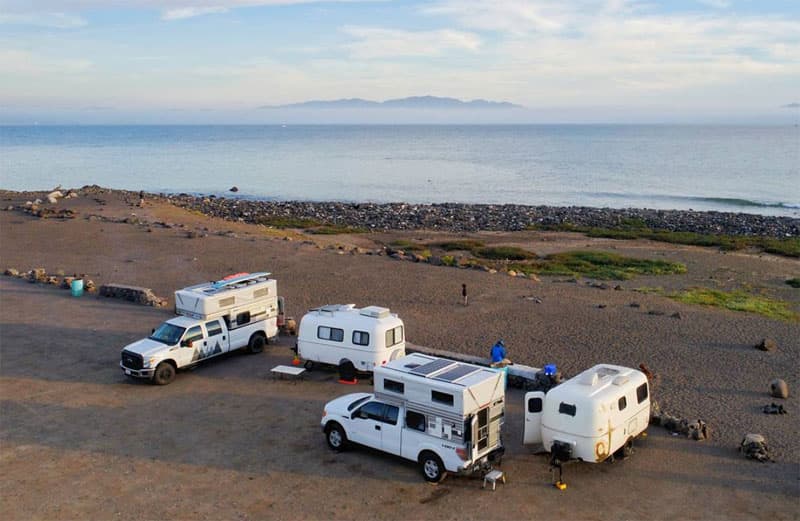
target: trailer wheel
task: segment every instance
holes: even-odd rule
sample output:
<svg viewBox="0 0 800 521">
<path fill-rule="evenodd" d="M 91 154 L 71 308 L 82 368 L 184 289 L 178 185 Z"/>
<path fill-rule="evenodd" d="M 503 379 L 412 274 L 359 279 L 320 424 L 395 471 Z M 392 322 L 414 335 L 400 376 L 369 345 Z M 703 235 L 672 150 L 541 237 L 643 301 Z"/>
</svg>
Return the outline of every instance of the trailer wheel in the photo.
<svg viewBox="0 0 800 521">
<path fill-rule="evenodd" d="M 250 339 L 248 345 L 248 353 L 254 354 L 262 352 L 266 343 L 265 339 L 262 335 L 254 334 Z"/>
<path fill-rule="evenodd" d="M 354 364 L 350 361 L 345 361 L 339 364 L 339 371 L 340 379 L 347 381 L 351 381 L 355 380 L 356 376 L 356 370 Z"/>
<path fill-rule="evenodd" d="M 168 362 L 161 362 L 156 368 L 153 377 L 153 382 L 158 385 L 166 385 L 170 383 L 174 380 L 176 372 L 174 366 Z"/>
<path fill-rule="evenodd" d="M 347 438 L 345 430 L 336 422 L 328 424 L 325 431 L 327 444 L 333 451 L 340 452 L 346 449 L 347 445 Z"/>
<path fill-rule="evenodd" d="M 311 360 L 306 360 L 306 362 L 304 364 L 304 368 L 309 372 L 314 370 L 315 365 L 313 361 Z"/>
<path fill-rule="evenodd" d="M 438 483 L 443 479 L 446 472 L 441 459 L 435 454 L 429 451 L 425 451 L 420 455 L 419 460 L 421 470 L 425 480 L 432 483 Z"/>
<path fill-rule="evenodd" d="M 633 443 L 633 438 L 629 438 L 625 444 L 622 448 L 622 457 L 625 458 L 632 456 L 634 452 Z"/>
</svg>

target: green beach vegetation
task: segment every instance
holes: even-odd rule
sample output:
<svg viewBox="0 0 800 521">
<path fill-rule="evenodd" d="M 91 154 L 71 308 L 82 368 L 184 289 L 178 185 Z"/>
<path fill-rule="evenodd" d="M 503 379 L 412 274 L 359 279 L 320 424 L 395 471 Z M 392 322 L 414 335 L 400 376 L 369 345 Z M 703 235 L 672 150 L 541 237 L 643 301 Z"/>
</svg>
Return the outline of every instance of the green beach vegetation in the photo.
<svg viewBox="0 0 800 521">
<path fill-rule="evenodd" d="M 770 318 L 788 321 L 800 321 L 800 315 L 792 309 L 790 303 L 782 300 L 759 295 L 754 295 L 741 290 L 733 291 L 724 291 L 701 287 L 697 287 L 666 295 L 671 299 L 688 304 L 694 304 L 724 308 L 725 309 L 759 314 Z"/>
<path fill-rule="evenodd" d="M 567 223 L 553 226 L 530 226 L 530 230 L 553 231 L 564 231 L 582 233 L 589 237 L 598 238 L 608 238 L 622 240 L 647 239 L 667 243 L 714 247 L 727 251 L 754 249 L 769 253 L 791 257 L 800 257 L 800 238 L 795 237 L 782 239 L 756 236 L 745 236 L 702 234 L 693 232 L 684 232 L 660 230 L 654 230 L 646 226 L 644 222 L 638 219 L 627 219 L 620 222 L 620 227 L 610 228 L 578 226 Z"/>
<path fill-rule="evenodd" d="M 549 255 L 543 258 L 527 263 L 512 263 L 509 268 L 528 274 L 533 273 L 544 275 L 563 275 L 577 277 L 584 276 L 597 279 L 608 280 L 626 280 L 638 275 L 662 275 L 681 274 L 686 272 L 686 266 L 682 263 L 626 257 L 618 254 L 599 251 L 573 251 Z"/>
</svg>

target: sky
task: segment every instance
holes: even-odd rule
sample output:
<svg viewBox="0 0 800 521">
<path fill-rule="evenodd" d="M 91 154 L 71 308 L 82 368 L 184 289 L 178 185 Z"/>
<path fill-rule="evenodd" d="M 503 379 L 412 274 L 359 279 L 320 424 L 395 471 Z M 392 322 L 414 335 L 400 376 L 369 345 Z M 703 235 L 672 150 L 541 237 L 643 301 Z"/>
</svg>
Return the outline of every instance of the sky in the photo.
<svg viewBox="0 0 800 521">
<path fill-rule="evenodd" d="M 528 110 L 489 117 L 514 122 L 668 122 L 794 123 L 800 114 L 800 0 L 426 0 L 422 1 L 194 0 L 0 0 L 0 123 L 258 123 L 292 119 L 286 112 L 257 108 L 261 106 L 355 97 L 376 100 L 425 95 L 513 102 Z"/>
</svg>

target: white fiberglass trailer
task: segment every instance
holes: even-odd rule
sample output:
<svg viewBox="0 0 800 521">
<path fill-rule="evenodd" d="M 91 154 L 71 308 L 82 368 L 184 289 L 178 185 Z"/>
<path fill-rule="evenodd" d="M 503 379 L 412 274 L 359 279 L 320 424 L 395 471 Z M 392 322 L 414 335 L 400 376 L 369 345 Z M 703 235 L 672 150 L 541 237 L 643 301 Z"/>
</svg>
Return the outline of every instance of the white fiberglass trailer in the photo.
<svg viewBox="0 0 800 521">
<path fill-rule="evenodd" d="M 551 389 L 546 393 L 539 391 L 525 393 L 525 408 L 524 444 L 542 445 L 545 451 L 552 453 L 561 461 L 576 459 L 588 462 L 602 462 L 618 451 L 629 452 L 632 447 L 633 439 L 646 430 L 649 423 L 650 411 L 649 389 L 646 376 L 638 370 L 615 365 L 599 364 Z"/>
<path fill-rule="evenodd" d="M 439 482 L 447 472 L 466 473 L 489 469 L 492 462 L 499 461 L 504 451 L 501 439 L 501 428 L 504 422 L 505 373 L 493 369 L 420 354 L 413 354 L 374 369 L 374 394 L 356 393 L 341 397 L 327 404 L 321 423 L 329 446 L 334 450 L 342 450 L 349 441 L 378 449 L 419 463 L 425 480 Z"/>
<path fill-rule="evenodd" d="M 305 366 L 310 369 L 315 363 L 328 364 L 338 366 L 343 374 L 355 371 L 370 372 L 392 360 L 405 356 L 405 338 L 403 320 L 386 308 L 375 306 L 356 308 L 354 304 L 340 305 L 325 305 L 311 310 L 302 317 L 299 328 L 296 350 L 299 357 L 306 360 Z"/>
</svg>

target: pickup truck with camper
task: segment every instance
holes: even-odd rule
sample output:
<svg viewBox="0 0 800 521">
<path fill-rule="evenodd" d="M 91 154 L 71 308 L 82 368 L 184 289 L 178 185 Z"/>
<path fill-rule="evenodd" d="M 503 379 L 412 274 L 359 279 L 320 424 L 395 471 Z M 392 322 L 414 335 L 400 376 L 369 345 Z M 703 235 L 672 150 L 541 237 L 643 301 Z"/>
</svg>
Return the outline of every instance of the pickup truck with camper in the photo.
<svg viewBox="0 0 800 521">
<path fill-rule="evenodd" d="M 337 366 L 342 375 L 353 375 L 357 372 L 368 373 L 379 367 L 405 355 L 405 341 L 403 320 L 386 308 L 375 306 L 356 308 L 354 304 L 334 304 L 312 309 L 301 318 L 295 350 L 299 358 L 305 359 L 305 368 L 311 370 L 317 363 Z"/>
<path fill-rule="evenodd" d="M 283 299 L 277 295 L 277 283 L 267 272 L 235 274 L 215 282 L 209 282 L 188 287 L 175 292 L 175 316 L 154 329 L 149 337 L 137 341 L 125 347 L 121 353 L 120 369 L 129 377 L 148 379 L 159 386 L 173 382 L 177 370 L 193 366 L 204 360 L 235 350 L 245 348 L 252 353 L 261 352 L 269 339 L 278 336 L 278 320 L 283 314 Z"/>
<path fill-rule="evenodd" d="M 440 482 L 448 472 L 459 473 L 488 472 L 493 462 L 498 464 L 504 452 L 500 431 L 504 422 L 505 374 L 498 370 L 420 354 L 412 354 L 374 368 L 374 393 L 353 393 L 338 398 L 325 405 L 321 424 L 328 446 L 335 451 L 342 451 L 351 443 L 367 446 L 417 462 L 426 481 Z"/>
<path fill-rule="evenodd" d="M 523 443 L 534 445 L 552 454 L 555 459 L 562 462 L 574 459 L 587 462 L 601 462 L 616 456 L 624 456 L 631 453 L 634 439 L 646 430 L 650 417 L 650 401 L 647 377 L 638 370 L 616 365 L 599 364 L 565 381 L 546 392 L 536 391 L 525 393 L 525 417 Z"/>
</svg>

